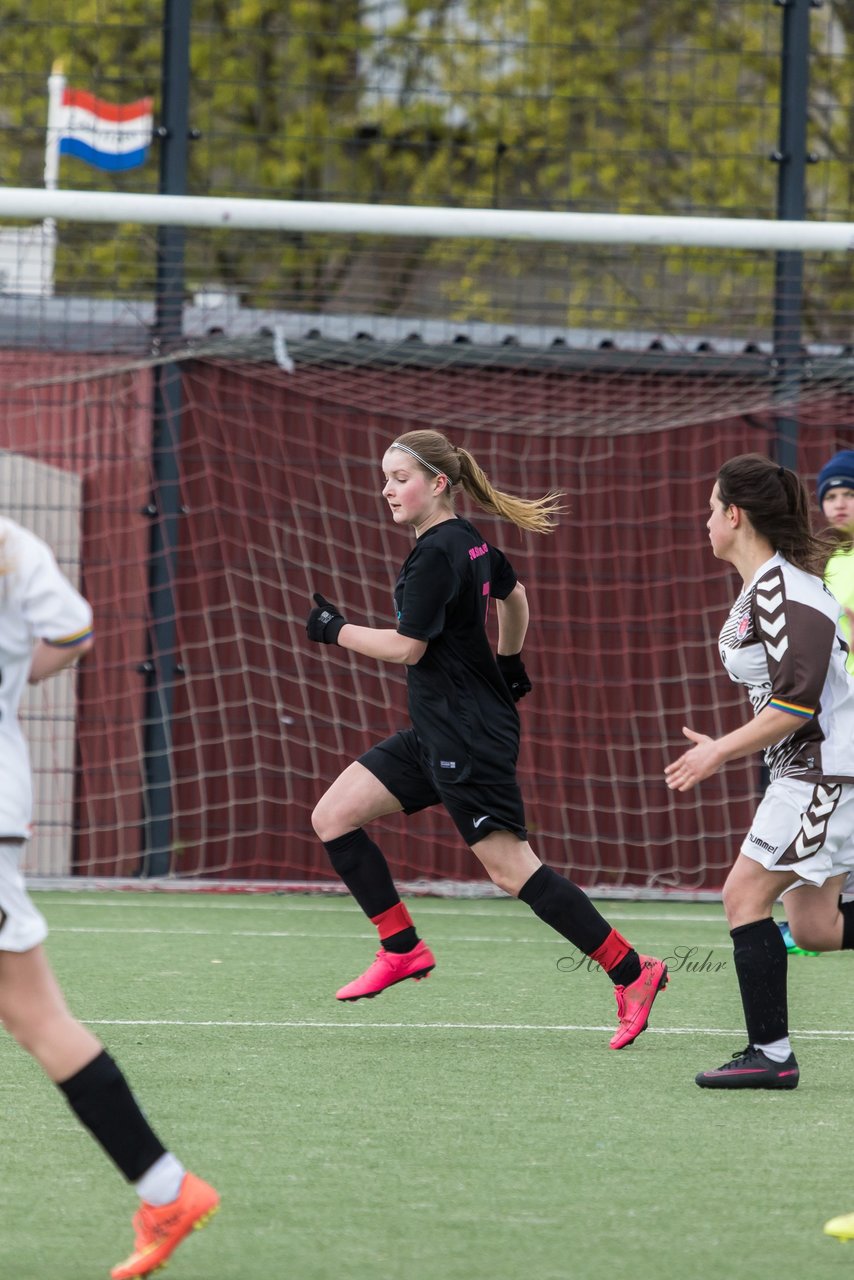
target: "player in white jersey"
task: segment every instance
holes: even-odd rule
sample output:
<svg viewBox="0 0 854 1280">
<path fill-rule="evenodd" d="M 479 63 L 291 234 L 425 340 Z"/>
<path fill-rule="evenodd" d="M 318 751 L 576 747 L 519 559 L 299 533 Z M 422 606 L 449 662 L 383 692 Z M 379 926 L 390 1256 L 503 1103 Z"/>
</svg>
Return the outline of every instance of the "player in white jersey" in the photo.
<svg viewBox="0 0 854 1280">
<path fill-rule="evenodd" d="M 771 780 L 724 887 L 723 898 L 730 928 L 749 1041 L 748 1048 L 718 1069 L 697 1074 L 696 1083 L 707 1088 L 795 1088 L 800 1072 L 788 1038 L 786 945 L 772 916 L 773 902 L 787 889 L 787 913 L 798 945 L 817 950 L 854 948 L 854 903 L 840 905 L 839 894 L 854 864 L 854 684 L 846 671 L 847 643 L 839 627 L 839 606 L 820 579 L 830 545 L 811 533 L 808 492 L 796 474 L 759 455 L 744 455 L 728 461 L 721 469 L 710 499 L 709 538 L 715 556 L 735 566 L 744 585 L 722 629 L 719 643 L 721 660 L 731 679 L 746 688 L 755 718 L 718 740 L 685 727 L 684 732 L 694 745 L 664 771 L 669 788 L 686 792 L 729 762 L 764 748 Z"/>
<path fill-rule="evenodd" d="M 136 1234 L 134 1253 L 111 1272 L 115 1280 L 147 1275 L 162 1264 L 183 1238 L 216 1210 L 220 1198 L 212 1187 L 184 1169 L 153 1132 L 120 1070 L 97 1038 L 71 1015 L 44 953 L 47 924 L 27 894 L 20 868 L 31 825 L 32 785 L 27 746 L 17 715 L 26 682 L 39 683 L 74 663 L 93 646 L 92 609 L 59 569 L 50 548 L 35 535 L 10 520 L 0 517 L 0 1020 L 6 1030 L 31 1055 L 63 1093 L 73 1111 L 140 1195 L 141 1206 L 133 1221 Z"/>
</svg>

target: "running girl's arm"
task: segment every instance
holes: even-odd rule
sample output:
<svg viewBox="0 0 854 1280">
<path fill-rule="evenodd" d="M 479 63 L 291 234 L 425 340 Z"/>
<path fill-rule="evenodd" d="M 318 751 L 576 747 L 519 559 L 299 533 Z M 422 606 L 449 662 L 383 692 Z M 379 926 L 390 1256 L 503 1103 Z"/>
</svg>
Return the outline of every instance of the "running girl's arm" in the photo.
<svg viewBox="0 0 854 1280">
<path fill-rule="evenodd" d="M 30 531 L 20 527 L 15 532 L 16 553 L 15 558 L 16 591 L 30 635 L 35 639 L 28 678 L 30 684 L 39 683 L 74 663 L 93 647 L 93 620 L 91 606 L 60 570 L 50 547 Z"/>
<path fill-rule="evenodd" d="M 28 680 L 30 684 L 36 684 L 56 674 L 76 662 L 94 646 L 94 639 L 91 635 L 76 644 L 58 645 L 39 639 L 35 644 Z"/>
<path fill-rule="evenodd" d="M 504 599 L 495 599 L 498 622 L 498 639 L 497 652 L 501 655 L 514 655 L 520 653 L 524 644 L 529 621 L 529 609 L 525 589 L 521 582 L 517 582 L 510 594 Z"/>
<path fill-rule="evenodd" d="M 427 641 L 402 634 L 397 630 L 361 626 L 347 623 L 340 610 L 319 593 L 314 593 L 315 608 L 311 610 L 306 628 L 309 639 L 321 643 L 337 645 L 368 657 L 410 665 L 414 665 L 420 660 L 427 648 Z"/>
<path fill-rule="evenodd" d="M 347 623 L 339 630 L 337 642 L 339 646 L 367 657 L 409 665 L 414 665 L 419 662 L 427 648 L 427 642 L 401 635 L 397 630 L 366 627 Z"/>
<path fill-rule="evenodd" d="M 686 791 L 716 772 L 727 762 L 747 756 L 771 746 L 792 734 L 802 721 L 801 717 L 768 705 L 750 722 L 718 739 L 698 733 L 687 727 L 683 727 L 683 734 L 695 744 L 683 755 L 666 767 L 665 776 L 668 787 L 673 790 Z"/>
</svg>

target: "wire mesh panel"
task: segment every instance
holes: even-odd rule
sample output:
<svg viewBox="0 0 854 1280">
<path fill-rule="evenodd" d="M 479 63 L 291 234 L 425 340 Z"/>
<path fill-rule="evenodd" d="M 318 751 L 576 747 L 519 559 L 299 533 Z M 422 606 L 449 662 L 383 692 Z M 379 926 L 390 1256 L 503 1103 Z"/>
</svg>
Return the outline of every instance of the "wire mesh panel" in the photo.
<svg viewBox="0 0 854 1280">
<path fill-rule="evenodd" d="M 473 451 L 498 486 L 532 496 L 559 487 L 570 511 L 551 537 L 525 536 L 463 505 L 459 509 L 508 553 L 528 591 L 534 618 L 525 653 L 536 691 L 523 705 L 522 779 L 533 837 L 542 857 L 587 883 L 625 888 L 706 888 L 720 883 L 755 798 L 759 774 L 740 766 L 707 783 L 692 797 L 675 796 L 663 786 L 663 766 L 680 742 L 682 723 L 719 735 L 745 718 L 741 695 L 718 669 L 716 635 L 737 584 L 709 552 L 704 521 L 717 468 L 730 454 L 769 448 L 776 386 L 762 359 L 740 353 L 709 365 L 656 350 L 627 358 L 609 350 L 581 365 L 563 350 L 311 338 L 291 344 L 288 369 L 276 365 L 271 337 L 242 352 L 182 362 L 183 421 L 179 457 L 182 515 L 171 589 L 178 671 L 171 722 L 172 830 L 169 869 L 174 875 L 327 882 L 331 874 L 308 817 L 322 790 L 350 759 L 406 721 L 401 671 L 307 643 L 303 629 L 312 591 L 321 590 L 355 621 L 392 626 L 391 588 L 410 541 L 390 522 L 380 495 L 382 453 L 398 433 L 430 423 Z M 99 644 L 79 674 L 75 869 L 96 875 L 137 872 L 144 846 L 150 526 L 162 517 L 150 504 L 152 437 L 150 366 L 121 370 L 105 360 L 82 373 L 78 358 L 17 354 L 16 378 L 5 383 L 2 447 L 77 474 L 82 485 L 82 586 L 95 608 Z M 432 813 L 386 834 L 394 872 L 409 881 L 472 880 L 478 867 L 441 813 Z M 838 359 L 822 365 L 802 401 L 805 474 L 813 474 L 838 443 L 853 444 L 854 368 Z M 36 517 L 47 518 L 53 501 L 44 489 Z"/>
</svg>

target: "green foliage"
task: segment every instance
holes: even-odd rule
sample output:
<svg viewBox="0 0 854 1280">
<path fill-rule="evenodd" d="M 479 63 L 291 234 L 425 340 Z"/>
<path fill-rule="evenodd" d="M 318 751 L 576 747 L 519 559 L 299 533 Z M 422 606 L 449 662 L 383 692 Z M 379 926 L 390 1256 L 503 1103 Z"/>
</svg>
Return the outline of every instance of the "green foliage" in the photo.
<svg viewBox="0 0 854 1280">
<path fill-rule="evenodd" d="M 366 5 L 350 0 L 195 0 L 191 49 L 191 124 L 202 136 L 190 146 L 190 193 L 293 199 L 773 217 L 778 173 L 767 157 L 777 143 L 781 10 L 748 0 L 701 6 L 690 0 L 651 0 L 641 8 L 609 0 L 434 0 Z M 47 74 L 54 59 L 63 58 L 69 81 L 118 102 L 151 93 L 160 104 L 161 12 L 160 0 L 80 0 L 71 23 L 57 22 L 54 4 L 35 0 L 26 8 L 1 1 L 5 93 L 0 119 L 5 135 L 0 174 L 7 185 L 41 185 Z M 322 308 L 351 305 L 366 250 L 356 241 L 335 244 L 307 236 L 260 237 L 189 232 L 190 284 L 214 282 L 238 289 L 247 303 Z M 448 314 L 501 320 L 535 305 L 521 287 L 504 305 L 494 279 L 525 276 L 527 251 L 513 246 L 397 242 L 383 250 L 373 246 L 377 289 L 371 310 L 421 309 L 419 295 L 441 281 Z M 854 191 L 851 172 L 854 12 L 848 0 L 833 0 L 811 16 L 814 47 L 810 141 L 820 160 L 809 172 L 812 217 L 852 218 Z M 58 288 L 71 292 L 145 292 L 153 281 L 152 235 L 79 226 L 63 227 L 57 269 Z M 644 273 L 632 272 L 617 289 L 599 270 L 601 255 L 588 251 L 571 275 L 560 319 L 619 325 L 634 320 Z M 709 282 L 720 279 L 722 304 L 757 274 L 751 258 L 720 255 L 700 286 L 684 275 L 685 316 L 708 309 Z M 81 188 L 151 191 L 157 188 L 156 150 L 143 170 L 107 176 L 72 158 L 63 158 L 61 184 Z M 851 308 L 850 282 L 842 259 L 809 297 L 816 318 Z M 649 309 L 663 308 L 665 298 L 654 291 Z"/>
</svg>

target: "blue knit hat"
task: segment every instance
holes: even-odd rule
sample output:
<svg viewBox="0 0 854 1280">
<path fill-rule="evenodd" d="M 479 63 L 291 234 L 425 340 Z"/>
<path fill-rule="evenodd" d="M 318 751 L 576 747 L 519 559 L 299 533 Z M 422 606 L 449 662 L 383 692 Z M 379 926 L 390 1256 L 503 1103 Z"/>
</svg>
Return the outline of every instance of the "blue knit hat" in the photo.
<svg viewBox="0 0 854 1280">
<path fill-rule="evenodd" d="M 830 459 L 820 471 L 817 482 L 817 493 L 819 504 L 822 503 L 828 490 L 835 487 L 844 487 L 854 490 L 854 450 L 843 450 Z"/>
</svg>

